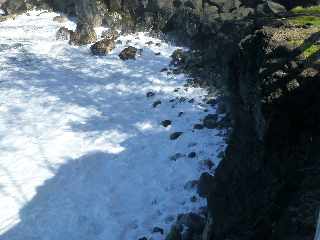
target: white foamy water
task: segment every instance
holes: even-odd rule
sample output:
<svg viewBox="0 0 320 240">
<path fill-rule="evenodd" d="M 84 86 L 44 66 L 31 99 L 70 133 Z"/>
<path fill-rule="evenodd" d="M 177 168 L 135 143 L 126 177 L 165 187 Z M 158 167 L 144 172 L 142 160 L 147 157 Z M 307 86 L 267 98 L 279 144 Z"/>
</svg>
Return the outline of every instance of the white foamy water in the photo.
<svg viewBox="0 0 320 240">
<path fill-rule="evenodd" d="M 206 114 L 203 109 L 208 108 L 212 114 L 216 110 L 200 102 L 207 91 L 199 88 L 185 88 L 185 76 L 168 74 L 159 70 L 169 65 L 171 53 L 177 48 L 141 33 L 121 37 L 122 43 L 107 57 L 95 57 L 90 54 L 89 46 L 74 47 L 63 41 L 55 41 L 55 34 L 58 28 L 64 26 L 75 28 L 73 21 L 62 24 L 51 21 L 56 13 L 42 13 L 34 11 L 15 19 L 0 23 L 0 240 L 100 240 L 128 240 L 146 236 L 164 240 L 164 235 L 150 233 L 155 225 L 168 231 L 173 218 L 178 213 L 195 211 L 206 203 L 198 197 L 196 202 L 189 201 L 196 193 L 195 189 L 184 189 L 187 182 L 198 178 L 205 169 L 200 162 L 210 158 L 217 164 L 217 154 L 225 146 L 217 130 L 193 130 L 193 124 L 198 123 Z M 118 56 L 128 39 L 132 45 L 143 49 L 142 56 L 135 61 L 121 61 Z M 178 140 L 172 141 L 169 137 L 172 132 L 184 132 Z M 172 120 L 172 125 L 166 128 L 159 124 L 165 119 Z M 175 162 L 169 158 L 178 152 L 183 156 Z M 191 152 L 197 152 L 195 159 L 184 156 Z M 151 40 L 156 43 L 161 42 L 161 46 L 144 44 Z M 147 99 L 146 93 L 152 90 L 156 95 Z M 158 100 L 162 103 L 155 108 L 151 105 Z M 188 99 L 184 101 L 175 99 L 182 97 Z M 162 52 L 156 57 L 155 52 Z"/>
</svg>

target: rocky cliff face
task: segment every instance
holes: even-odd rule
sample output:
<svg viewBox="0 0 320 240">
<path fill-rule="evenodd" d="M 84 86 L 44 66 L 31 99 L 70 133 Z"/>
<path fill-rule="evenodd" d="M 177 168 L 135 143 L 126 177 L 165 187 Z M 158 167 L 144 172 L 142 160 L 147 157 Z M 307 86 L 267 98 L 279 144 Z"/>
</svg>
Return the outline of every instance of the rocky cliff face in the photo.
<svg viewBox="0 0 320 240">
<path fill-rule="evenodd" d="M 275 2 L 258 0 L 108 0 L 101 1 L 83 0 L 59 0 L 37 1 L 10 0 L 5 3 L 5 9 L 9 14 L 22 11 L 32 5 L 44 8 L 51 8 L 79 16 L 80 21 L 95 25 L 105 24 L 114 27 L 119 27 L 126 31 L 138 30 L 142 28 L 154 31 L 162 31 L 189 45 L 194 51 L 187 54 L 186 60 L 182 65 L 183 70 L 193 74 L 201 83 L 211 86 L 219 87 L 225 96 L 228 112 L 232 121 L 233 131 L 226 154 L 209 186 L 207 225 L 203 234 L 203 240 L 244 239 L 256 239 L 307 240 L 313 238 L 320 199 L 320 177 L 319 124 L 320 120 L 319 45 L 320 38 L 319 34 L 320 20 L 319 16 L 300 16 L 287 14 L 286 10 L 297 5 L 318 4 L 317 0 L 308 1 L 304 0 L 295 1 L 279 0 Z"/>
<path fill-rule="evenodd" d="M 319 144 L 319 84 L 319 47 L 317 43 L 319 39 L 319 26 L 298 26 L 286 21 L 276 21 L 266 25 L 241 41 L 239 54 L 237 59 L 230 68 L 229 88 L 231 92 L 231 110 L 234 120 L 234 130 L 225 159 L 221 164 L 215 175 L 209 199 L 209 208 L 214 224 L 212 224 L 214 239 L 313 239 L 316 222 L 318 205 L 320 197 L 318 188 L 319 184 L 319 153 L 316 149 Z"/>
</svg>

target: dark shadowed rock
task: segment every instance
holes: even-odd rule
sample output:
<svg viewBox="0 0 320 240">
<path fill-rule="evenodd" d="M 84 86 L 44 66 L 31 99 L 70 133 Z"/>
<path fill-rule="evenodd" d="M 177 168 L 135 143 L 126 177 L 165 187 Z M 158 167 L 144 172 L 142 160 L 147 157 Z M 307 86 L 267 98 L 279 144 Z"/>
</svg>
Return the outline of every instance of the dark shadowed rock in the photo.
<svg viewBox="0 0 320 240">
<path fill-rule="evenodd" d="M 172 226 L 170 231 L 168 235 L 165 240 L 183 240 L 182 237 L 181 232 L 182 234 L 182 231 L 181 226 L 179 226 L 175 224 L 175 225 Z"/>
<path fill-rule="evenodd" d="M 128 60 L 132 59 L 132 60 L 136 59 L 136 57 L 138 50 L 137 48 L 130 46 L 126 48 L 119 54 L 120 59 L 125 60 L 123 61 Z"/>
<path fill-rule="evenodd" d="M 204 118 L 203 122 L 203 126 L 209 129 L 213 129 L 217 127 L 218 126 L 217 121 L 218 123 L 218 115 L 214 114 L 209 114 Z"/>
<path fill-rule="evenodd" d="M 115 47 L 115 41 L 113 39 L 109 39 L 107 38 L 97 42 L 90 47 L 92 48 L 90 48 L 93 55 L 99 55 L 101 56 L 109 54 Z"/>
<path fill-rule="evenodd" d="M 202 233 L 203 230 L 205 225 L 205 219 L 202 217 L 194 213 L 188 213 L 186 214 L 181 214 L 178 216 L 177 223 L 183 226 L 185 226 L 193 233 Z"/>
<path fill-rule="evenodd" d="M 183 133 L 184 132 L 174 132 L 176 133 L 172 133 L 170 136 L 170 140 L 175 140 L 179 138 Z"/>
<path fill-rule="evenodd" d="M 72 33 L 72 31 L 64 27 L 62 27 L 57 31 L 56 36 L 56 40 L 70 40 L 70 37 Z"/>
<path fill-rule="evenodd" d="M 165 127 L 167 127 L 171 125 L 172 123 L 172 121 L 170 120 L 165 120 L 161 122 L 161 125 Z"/>
<path fill-rule="evenodd" d="M 179 49 L 175 50 L 171 56 L 172 59 L 171 64 L 175 66 L 181 65 L 181 64 L 185 63 L 186 59 L 186 54 L 182 49 Z"/>
<path fill-rule="evenodd" d="M 204 128 L 203 124 L 196 124 L 193 126 L 193 130 L 194 129 L 200 130 Z"/>
<path fill-rule="evenodd" d="M 153 107 L 155 108 L 163 103 L 159 100 L 158 100 L 153 103 Z"/>
<path fill-rule="evenodd" d="M 148 240 L 147 237 L 142 237 L 137 240 Z"/>
<path fill-rule="evenodd" d="M 146 95 L 146 97 L 150 98 L 151 97 L 155 96 L 155 93 L 153 92 L 148 92 Z"/>
<path fill-rule="evenodd" d="M 81 23 L 81 22 L 77 24 L 77 26 L 76 31 L 71 33 L 70 40 L 70 44 L 75 45 L 84 45 L 96 42 L 97 40 L 97 36 L 95 31 L 92 25 L 85 23 Z"/>
<path fill-rule="evenodd" d="M 192 152 L 188 154 L 188 157 L 191 158 L 195 158 L 197 156 L 196 153 L 197 152 Z"/>
<path fill-rule="evenodd" d="M 213 176 L 208 173 L 202 173 L 199 180 L 199 184 L 197 190 L 198 193 L 200 197 L 207 197 L 209 195 L 213 180 Z"/>
<path fill-rule="evenodd" d="M 152 231 L 152 233 L 160 233 L 162 236 L 164 234 L 164 230 L 162 228 L 158 227 L 154 227 Z"/>
</svg>

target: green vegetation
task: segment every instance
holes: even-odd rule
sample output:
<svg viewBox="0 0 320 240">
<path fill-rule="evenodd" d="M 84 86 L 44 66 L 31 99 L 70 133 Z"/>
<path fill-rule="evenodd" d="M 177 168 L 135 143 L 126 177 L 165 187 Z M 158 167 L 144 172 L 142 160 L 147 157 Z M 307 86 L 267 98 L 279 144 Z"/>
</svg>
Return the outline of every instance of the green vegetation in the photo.
<svg viewBox="0 0 320 240">
<path fill-rule="evenodd" d="M 294 41 L 289 41 L 289 44 L 295 47 L 299 47 L 301 49 L 303 57 L 306 58 L 308 58 L 314 55 L 315 54 L 320 54 L 320 45 L 316 44 L 309 42 L 311 43 L 304 43 L 304 41 L 302 40 L 292 40 Z"/>
<path fill-rule="evenodd" d="M 308 58 L 314 55 L 315 54 L 319 54 L 320 52 L 320 45 L 312 45 L 310 46 L 306 49 L 304 50 L 303 54 L 305 58 Z"/>
<path fill-rule="evenodd" d="M 294 8 L 290 11 L 293 13 L 298 14 L 320 14 L 320 6 L 315 6 L 304 8 L 300 6 L 298 7 Z"/>
<path fill-rule="evenodd" d="M 314 25 L 312 26 L 320 27 L 320 17 L 312 16 L 300 16 L 290 19 L 289 18 L 289 22 L 292 24 L 301 25 Z"/>
</svg>

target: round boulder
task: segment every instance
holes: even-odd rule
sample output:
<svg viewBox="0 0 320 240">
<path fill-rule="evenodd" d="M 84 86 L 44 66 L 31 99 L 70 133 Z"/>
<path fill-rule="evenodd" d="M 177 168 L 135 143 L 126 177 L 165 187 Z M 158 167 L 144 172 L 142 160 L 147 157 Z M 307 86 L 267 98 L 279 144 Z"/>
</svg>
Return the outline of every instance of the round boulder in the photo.
<svg viewBox="0 0 320 240">
<path fill-rule="evenodd" d="M 93 55 L 99 55 L 101 56 L 106 55 L 112 51 L 115 47 L 115 40 L 106 38 L 102 40 L 97 42 L 90 47 L 92 48 L 90 48 Z"/>
<path fill-rule="evenodd" d="M 138 49 L 134 47 L 130 46 L 126 48 L 119 54 L 120 59 L 124 60 L 125 62 L 125 60 L 134 59 L 136 58 L 136 55 L 138 51 Z"/>
</svg>

